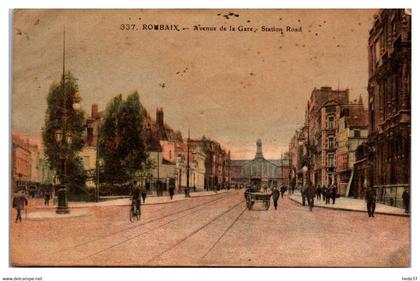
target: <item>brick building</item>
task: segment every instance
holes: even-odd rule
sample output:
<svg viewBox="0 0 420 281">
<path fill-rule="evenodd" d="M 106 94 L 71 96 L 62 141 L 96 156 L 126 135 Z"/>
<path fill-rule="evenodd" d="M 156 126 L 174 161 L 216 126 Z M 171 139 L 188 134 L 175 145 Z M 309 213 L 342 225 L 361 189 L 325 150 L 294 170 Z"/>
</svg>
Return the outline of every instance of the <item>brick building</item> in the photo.
<svg viewBox="0 0 420 281">
<path fill-rule="evenodd" d="M 411 11 L 402 9 L 386 9 L 378 12 L 373 25 L 369 33 L 369 79 L 368 83 L 369 101 L 369 135 L 368 139 L 372 161 L 368 184 L 376 186 L 379 200 L 388 204 L 401 205 L 401 195 L 404 188 L 409 186 L 410 178 L 411 113 Z"/>
<path fill-rule="evenodd" d="M 339 194 L 344 195 L 348 195 L 353 175 L 353 166 L 356 160 L 356 150 L 359 145 L 366 141 L 367 137 L 368 121 L 367 122 L 368 113 L 366 108 L 364 107 L 362 97 L 360 96 L 358 101 L 351 103 L 343 108 L 339 121 L 339 125 L 337 143 L 337 185 Z"/>
<path fill-rule="evenodd" d="M 336 142 L 338 135 L 338 121 L 341 115 L 342 110 L 349 102 L 349 90 L 334 90 L 330 87 L 322 87 L 319 89 L 314 89 L 308 102 L 305 114 L 305 121 L 309 136 L 307 140 L 307 147 L 309 154 L 308 160 L 309 170 L 309 179 L 316 185 L 329 185 L 337 183 L 336 158 Z"/>
</svg>

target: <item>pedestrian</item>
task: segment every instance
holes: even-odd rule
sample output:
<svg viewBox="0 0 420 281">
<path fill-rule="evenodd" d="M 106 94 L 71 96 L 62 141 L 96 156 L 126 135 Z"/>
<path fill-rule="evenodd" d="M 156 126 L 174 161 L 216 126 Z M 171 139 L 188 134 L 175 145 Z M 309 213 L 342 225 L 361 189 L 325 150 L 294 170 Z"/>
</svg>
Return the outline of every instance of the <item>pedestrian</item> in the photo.
<svg viewBox="0 0 420 281">
<path fill-rule="evenodd" d="M 408 188 L 405 188 L 403 194 L 402 193 L 403 204 L 405 209 L 405 213 L 409 213 L 410 197 L 408 190 Z"/>
<path fill-rule="evenodd" d="M 141 190 L 141 195 L 143 203 L 145 203 L 145 202 L 147 195 L 147 189 L 143 188 Z"/>
<path fill-rule="evenodd" d="M 169 189 L 170 200 L 171 199 L 172 201 L 174 194 L 174 187 L 171 186 Z"/>
<path fill-rule="evenodd" d="M 308 187 L 306 192 L 307 196 L 307 199 L 310 211 L 312 211 L 312 209 L 314 206 L 314 199 L 316 195 L 316 192 L 314 187 L 311 182 L 309 182 Z"/>
<path fill-rule="evenodd" d="M 275 208 L 275 210 L 277 210 L 278 202 L 278 201 L 280 194 L 279 190 L 275 187 L 273 190 L 271 196 L 272 194 L 273 204 Z"/>
<path fill-rule="evenodd" d="M 335 204 L 335 202 L 337 195 L 337 189 L 336 185 L 333 185 L 331 190 L 331 194 L 332 204 Z"/>
<path fill-rule="evenodd" d="M 25 194 L 23 190 L 21 190 L 14 196 L 13 201 L 13 208 L 15 208 L 17 212 L 17 214 L 15 222 L 16 224 L 19 220 L 20 222 L 22 221 L 21 212 L 26 208 L 24 207 L 28 205 L 28 201 Z"/>
<path fill-rule="evenodd" d="M 376 206 L 376 190 L 372 187 L 370 187 L 367 191 L 366 196 L 367 210 L 369 217 L 374 217 L 374 214 Z"/>
<path fill-rule="evenodd" d="M 320 200 L 321 199 L 322 189 L 320 185 L 318 185 L 316 189 L 316 196 L 317 200 Z"/>
<path fill-rule="evenodd" d="M 330 204 L 331 192 L 331 188 L 329 185 L 326 189 L 326 196 L 325 194 L 326 199 L 325 204 Z"/>
<path fill-rule="evenodd" d="M 281 187 L 281 194 L 282 200 L 284 198 L 284 194 L 286 191 L 287 187 L 284 185 L 282 186 Z"/>
<path fill-rule="evenodd" d="M 306 202 L 307 192 L 307 184 L 306 184 L 302 186 L 301 189 L 302 207 L 303 206 L 307 205 L 306 204 L 305 200 Z"/>
<path fill-rule="evenodd" d="M 45 191 L 44 194 L 44 206 L 49 206 L 50 197 L 50 193 L 49 191 Z"/>
<path fill-rule="evenodd" d="M 322 188 L 322 200 L 325 201 L 326 201 L 327 188 L 324 184 Z"/>
<path fill-rule="evenodd" d="M 138 211 L 139 210 L 140 210 L 141 201 L 140 200 L 141 192 L 138 186 L 137 185 L 137 181 L 133 181 L 133 184 L 131 188 L 132 192 L 131 202 L 132 206 L 135 205 Z"/>
</svg>

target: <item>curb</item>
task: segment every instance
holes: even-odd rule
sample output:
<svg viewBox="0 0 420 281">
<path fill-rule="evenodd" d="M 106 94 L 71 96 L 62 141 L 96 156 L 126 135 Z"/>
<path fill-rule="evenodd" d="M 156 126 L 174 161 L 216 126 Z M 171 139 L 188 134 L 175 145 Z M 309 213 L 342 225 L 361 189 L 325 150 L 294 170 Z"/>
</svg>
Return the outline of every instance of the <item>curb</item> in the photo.
<svg viewBox="0 0 420 281">
<path fill-rule="evenodd" d="M 90 206 L 69 206 L 67 207 L 71 209 L 84 208 L 94 208 L 113 207 L 122 207 L 131 206 L 131 204 L 127 204 L 123 205 L 104 205 L 100 206 L 96 205 Z M 140 205 L 158 205 L 175 203 L 180 202 L 187 200 L 189 200 L 184 198 L 184 199 L 179 200 L 162 202 L 152 203 L 143 203 Z M 191 198 L 195 198 L 213 196 L 229 193 L 228 191 L 224 192 L 205 195 L 200 195 L 188 197 Z M 57 207 L 55 206 L 51 207 L 47 207 L 49 208 L 41 207 L 32 207 L 29 209 L 36 209 L 41 210 L 50 209 L 54 209 Z"/>
<path fill-rule="evenodd" d="M 77 215 L 73 215 L 60 217 L 41 217 L 31 218 L 29 217 L 25 218 L 25 220 L 30 221 L 40 221 L 51 220 L 55 220 L 59 219 L 59 220 L 63 219 L 67 219 L 78 218 L 87 217 L 91 216 L 91 213 L 89 212 L 85 212 Z"/>
<path fill-rule="evenodd" d="M 314 205 L 314 208 L 322 208 L 332 210 L 342 211 L 355 212 L 367 213 L 367 210 L 350 209 L 346 208 L 333 208 L 325 206 Z M 375 214 L 387 215 L 392 216 L 406 217 L 410 217 L 410 215 L 404 214 L 399 214 L 389 213 L 378 211 L 377 213 L 375 210 Z M 293 198 L 289 197 L 289 201 L 290 200 L 301 205 L 303 204 L 300 201 Z"/>
</svg>

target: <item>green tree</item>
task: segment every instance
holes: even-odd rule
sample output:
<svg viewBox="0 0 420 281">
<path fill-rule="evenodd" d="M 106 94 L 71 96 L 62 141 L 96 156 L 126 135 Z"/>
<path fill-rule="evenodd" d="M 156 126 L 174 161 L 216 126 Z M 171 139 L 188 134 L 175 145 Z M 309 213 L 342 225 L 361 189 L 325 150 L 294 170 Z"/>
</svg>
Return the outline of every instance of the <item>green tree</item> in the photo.
<svg viewBox="0 0 420 281">
<path fill-rule="evenodd" d="M 145 146 L 142 107 L 140 103 L 138 92 L 134 92 L 127 97 L 125 102 L 121 95 L 114 97 L 107 106 L 104 119 L 100 128 L 99 153 L 99 158 L 103 160 L 103 173 L 102 178 L 105 182 L 113 184 L 122 184 L 132 180 L 143 166 L 148 157 Z"/>
<path fill-rule="evenodd" d="M 51 169 L 54 170 L 59 177 L 61 183 L 65 182 L 68 183 L 69 191 L 72 192 L 85 186 L 86 176 L 81 159 L 78 155 L 84 144 L 83 134 L 86 124 L 83 111 L 73 109 L 73 103 L 75 96 L 78 91 L 78 86 L 71 72 L 67 72 L 65 76 L 65 91 L 63 91 L 63 79 L 59 82 L 54 82 L 50 87 L 47 99 L 47 107 L 42 135 L 43 142 L 45 150 L 44 153 Z M 71 136 L 71 142 L 64 136 L 62 143 L 57 143 L 55 135 L 58 130 L 60 130 Z M 66 159 L 66 178 L 62 172 L 63 164 L 63 159 Z"/>
</svg>

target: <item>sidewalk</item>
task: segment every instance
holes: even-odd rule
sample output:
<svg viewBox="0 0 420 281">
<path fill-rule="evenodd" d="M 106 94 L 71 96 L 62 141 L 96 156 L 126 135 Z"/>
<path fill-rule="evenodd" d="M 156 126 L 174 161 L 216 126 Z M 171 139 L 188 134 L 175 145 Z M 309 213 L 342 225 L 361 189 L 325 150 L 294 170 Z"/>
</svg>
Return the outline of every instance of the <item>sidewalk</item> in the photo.
<svg viewBox="0 0 420 281">
<path fill-rule="evenodd" d="M 315 197 L 314 206 L 317 207 L 331 209 L 346 211 L 367 212 L 366 202 L 364 200 L 351 198 L 347 197 L 340 197 L 336 199 L 335 204 L 325 204 L 325 201 L 321 200 L 317 200 Z M 399 208 L 386 205 L 380 203 L 376 203 L 375 214 L 379 214 L 400 216 L 404 216 L 409 217 L 409 215 L 404 212 L 404 209 Z M 302 205 L 302 199 L 299 191 L 294 194 L 289 196 L 289 199 L 298 203 Z"/>
<path fill-rule="evenodd" d="M 115 199 L 97 202 L 69 202 L 68 205 L 71 208 L 78 208 L 97 207 L 120 206 L 127 206 L 131 205 L 131 201 L 130 197 L 123 198 L 119 197 L 118 199 Z M 183 194 L 175 194 L 172 201 L 168 195 L 164 196 L 147 196 L 145 203 L 142 203 L 142 205 L 150 205 L 170 203 L 189 199 Z M 222 194 L 228 192 L 227 190 L 221 190 L 217 192 L 212 191 L 192 192 L 190 194 L 192 198 L 196 197 L 211 196 Z M 57 207 L 52 204 L 51 205 L 52 201 L 50 201 L 50 206 L 44 206 L 38 202 L 35 206 L 32 203 L 32 209 L 53 209 Z M 235 189 L 231 189 L 229 192 L 233 191 Z M 37 201 L 42 200 L 41 198 Z M 29 203 L 31 206 L 31 201 Z"/>
</svg>

